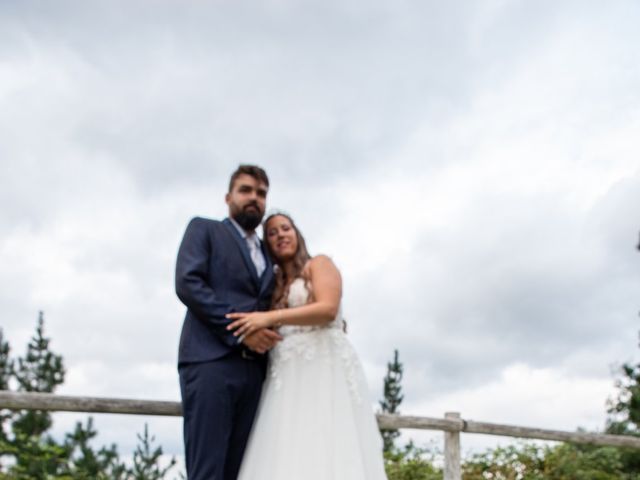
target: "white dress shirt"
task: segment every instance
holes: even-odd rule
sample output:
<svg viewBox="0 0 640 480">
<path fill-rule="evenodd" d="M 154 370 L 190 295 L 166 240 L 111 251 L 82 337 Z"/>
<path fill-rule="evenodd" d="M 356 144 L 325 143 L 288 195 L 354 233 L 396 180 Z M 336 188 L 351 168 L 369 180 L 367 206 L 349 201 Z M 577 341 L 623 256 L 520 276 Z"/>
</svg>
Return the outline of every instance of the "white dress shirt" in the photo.
<svg viewBox="0 0 640 480">
<path fill-rule="evenodd" d="M 251 259 L 257 271 L 258 277 L 261 277 L 266 267 L 266 261 L 261 248 L 260 240 L 255 231 L 250 233 L 244 230 L 233 218 L 229 217 L 230 221 L 238 231 L 242 237 L 247 243 L 249 250 Z"/>
</svg>

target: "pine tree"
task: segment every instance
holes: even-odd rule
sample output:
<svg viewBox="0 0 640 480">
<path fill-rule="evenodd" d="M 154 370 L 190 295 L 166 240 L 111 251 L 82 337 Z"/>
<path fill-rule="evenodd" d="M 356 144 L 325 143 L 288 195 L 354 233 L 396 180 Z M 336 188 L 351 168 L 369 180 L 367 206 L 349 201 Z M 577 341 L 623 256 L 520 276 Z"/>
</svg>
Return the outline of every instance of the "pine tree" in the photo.
<svg viewBox="0 0 640 480">
<path fill-rule="evenodd" d="M 159 464 L 163 451 L 161 447 L 153 449 L 152 444 L 155 440 L 154 436 L 149 437 L 148 426 L 145 422 L 144 432 L 142 435 L 138 434 L 139 443 L 134 454 L 134 463 L 133 467 L 130 471 L 131 478 L 134 480 L 159 480 L 163 479 L 167 472 L 177 463 L 174 457 L 166 468 L 160 468 Z"/>
<path fill-rule="evenodd" d="M 403 374 L 403 366 L 399 359 L 398 349 L 395 349 L 393 361 L 387 364 L 387 373 L 384 379 L 384 395 L 380 403 L 382 413 L 393 414 L 399 414 L 399 407 L 403 400 L 401 382 Z M 383 430 L 382 434 L 384 446 L 384 452 L 392 452 L 395 448 L 395 439 L 400 436 L 399 430 Z"/>
<path fill-rule="evenodd" d="M 615 398 L 608 400 L 608 407 L 607 411 L 609 415 L 606 428 L 607 433 L 640 436 L 640 363 L 634 365 L 630 363 L 624 363 L 620 369 L 621 377 L 616 380 L 616 384 L 617 394 Z M 632 449 L 621 449 L 623 462 L 625 471 L 636 472 L 640 471 L 640 452 Z"/>
<path fill-rule="evenodd" d="M 611 433 L 624 434 L 640 435 L 640 363 L 634 365 L 630 363 L 625 363 L 620 367 L 621 378 L 616 380 L 616 387 L 618 391 L 616 397 L 608 401 L 608 412 L 610 416 L 607 421 L 607 431 Z"/>
<path fill-rule="evenodd" d="M 11 374 L 12 368 L 12 363 L 9 356 L 10 352 L 10 347 L 8 342 L 4 338 L 4 334 L 2 329 L 0 327 L 0 390 L 8 390 L 9 386 L 9 379 Z"/>
<path fill-rule="evenodd" d="M 77 421 L 74 431 L 66 434 L 64 445 L 68 452 L 70 460 L 67 466 L 67 473 L 74 478 L 85 478 L 90 479 L 107 478 L 111 480 L 117 480 L 124 479 L 127 471 L 126 467 L 120 460 L 115 443 L 108 447 L 103 447 L 96 452 L 90 445 L 90 441 L 96 437 L 98 433 L 93 426 L 93 417 L 88 417 L 85 425 Z"/>
<path fill-rule="evenodd" d="M 97 436 L 92 417 L 88 418 L 85 424 L 78 422 L 73 432 L 67 433 L 63 442 L 58 442 L 47 433 L 53 421 L 48 413 L 40 411 L 24 411 L 13 413 L 0 410 L 0 419 L 11 427 L 0 430 L 0 480 L 49 480 L 53 478 L 92 480 L 159 480 L 164 478 L 167 473 L 176 463 L 174 458 L 165 468 L 160 468 L 159 461 L 163 453 L 161 447 L 152 448 L 154 437 L 150 436 L 146 427 L 143 435 L 138 435 L 139 444 L 134 455 L 134 464 L 130 469 L 121 461 L 115 445 L 94 450 L 90 443 Z M 25 356 L 14 361 L 9 356 L 10 348 L 0 329 L 0 388 L 7 389 L 17 386 L 20 392 L 52 392 L 64 381 L 65 371 L 62 357 L 50 350 L 50 339 L 44 335 L 44 315 L 40 312 L 35 334 L 29 342 Z M 3 465 L 4 457 L 10 460 Z"/>
<path fill-rule="evenodd" d="M 12 363 L 10 359 L 10 347 L 8 342 L 4 340 L 4 334 L 1 328 L 0 331 L 0 390 L 9 390 L 9 381 L 12 370 Z M 7 439 L 7 433 L 5 429 L 5 422 L 11 418 L 11 412 L 4 410 L 0 410 L 0 442 L 5 442 Z"/>
<path fill-rule="evenodd" d="M 35 335 L 31 339 L 27 347 L 27 351 L 24 357 L 18 358 L 17 364 L 14 368 L 13 373 L 18 385 L 18 390 L 28 392 L 43 392 L 50 393 L 54 391 L 56 387 L 64 382 L 65 371 L 62 356 L 56 354 L 50 350 L 50 339 L 44 336 L 44 313 L 40 311 Z M 39 411 L 27 411 L 20 414 L 13 423 L 14 431 L 30 436 L 39 436 L 51 427 L 51 416 L 47 412 Z"/>
</svg>

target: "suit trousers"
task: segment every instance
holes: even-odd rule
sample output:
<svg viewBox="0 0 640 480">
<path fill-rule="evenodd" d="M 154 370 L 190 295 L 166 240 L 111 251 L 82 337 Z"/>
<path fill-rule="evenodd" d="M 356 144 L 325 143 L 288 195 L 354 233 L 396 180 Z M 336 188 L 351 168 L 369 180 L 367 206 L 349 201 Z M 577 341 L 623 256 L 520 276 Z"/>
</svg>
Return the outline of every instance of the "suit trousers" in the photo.
<svg viewBox="0 0 640 480">
<path fill-rule="evenodd" d="M 182 401 L 186 468 L 188 480 L 236 480 L 258 405 L 265 373 L 265 360 L 260 358 L 253 358 L 240 350 L 221 358 L 209 362 L 190 363 L 179 365 L 179 372 Z"/>
</svg>

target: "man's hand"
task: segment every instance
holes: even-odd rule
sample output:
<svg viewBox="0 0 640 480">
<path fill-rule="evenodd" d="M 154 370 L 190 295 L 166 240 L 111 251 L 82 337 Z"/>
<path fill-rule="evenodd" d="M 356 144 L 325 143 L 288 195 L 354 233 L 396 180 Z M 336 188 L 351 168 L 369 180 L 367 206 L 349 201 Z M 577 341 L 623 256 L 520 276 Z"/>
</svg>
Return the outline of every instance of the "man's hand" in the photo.
<svg viewBox="0 0 640 480">
<path fill-rule="evenodd" d="M 282 340 L 282 337 L 274 331 L 269 329 L 261 329 L 245 337 L 242 341 L 242 343 L 252 350 L 258 353 L 263 354 L 275 346 L 277 342 Z"/>
</svg>

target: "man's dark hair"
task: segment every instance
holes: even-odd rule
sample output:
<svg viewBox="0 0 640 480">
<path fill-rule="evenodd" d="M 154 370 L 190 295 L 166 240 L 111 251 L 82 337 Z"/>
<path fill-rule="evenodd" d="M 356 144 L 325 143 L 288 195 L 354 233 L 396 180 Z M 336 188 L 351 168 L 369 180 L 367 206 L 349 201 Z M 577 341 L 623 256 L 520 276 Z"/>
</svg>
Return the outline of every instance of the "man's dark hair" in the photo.
<svg viewBox="0 0 640 480">
<path fill-rule="evenodd" d="M 259 181 L 264 183 L 268 188 L 269 184 L 268 177 L 264 169 L 256 165 L 252 165 L 242 164 L 232 173 L 229 184 L 229 192 L 231 192 L 233 188 L 234 184 L 236 180 L 240 175 L 245 174 L 250 176 Z"/>
</svg>

